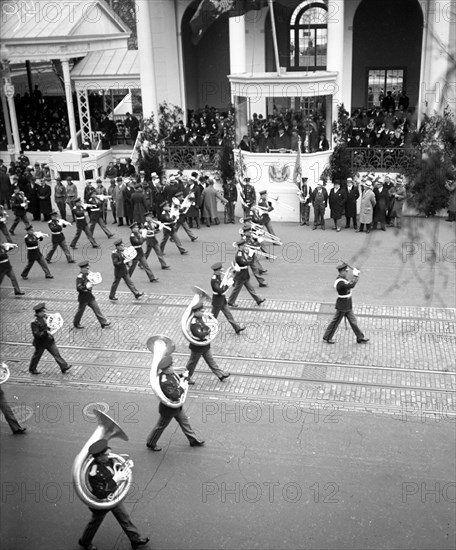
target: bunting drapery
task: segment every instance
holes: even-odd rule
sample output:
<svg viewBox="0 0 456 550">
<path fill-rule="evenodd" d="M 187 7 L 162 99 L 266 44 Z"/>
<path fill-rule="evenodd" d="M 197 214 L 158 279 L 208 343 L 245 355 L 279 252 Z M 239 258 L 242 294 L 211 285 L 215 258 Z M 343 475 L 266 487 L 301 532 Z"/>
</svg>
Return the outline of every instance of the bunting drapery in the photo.
<svg viewBox="0 0 456 550">
<path fill-rule="evenodd" d="M 208 28 L 218 19 L 222 17 L 234 17 L 243 15 L 248 12 L 254 10 L 259 10 L 268 5 L 268 0 L 201 0 L 197 10 L 190 22 L 193 35 L 192 40 L 195 45 L 199 42 L 201 38 Z"/>
</svg>

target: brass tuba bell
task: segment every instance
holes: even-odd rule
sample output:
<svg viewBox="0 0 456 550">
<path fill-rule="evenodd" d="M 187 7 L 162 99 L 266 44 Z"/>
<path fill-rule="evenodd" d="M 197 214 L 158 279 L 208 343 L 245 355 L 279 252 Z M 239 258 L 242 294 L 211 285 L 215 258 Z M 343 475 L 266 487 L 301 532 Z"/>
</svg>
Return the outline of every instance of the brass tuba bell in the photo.
<svg viewBox="0 0 456 550">
<path fill-rule="evenodd" d="M 192 311 L 192 307 L 198 303 L 202 299 L 209 299 L 209 295 L 202 289 L 196 286 L 191 286 L 192 290 L 195 294 L 191 302 L 184 312 L 181 321 L 181 328 L 186 339 L 191 343 L 197 346 L 203 346 L 212 342 L 218 333 L 218 321 L 211 313 L 205 312 L 203 316 L 203 321 L 210 327 L 210 333 L 204 341 L 195 339 L 191 332 L 190 327 L 191 320 L 193 315 Z"/>
<path fill-rule="evenodd" d="M 125 433 L 115 421 L 103 412 L 95 409 L 93 412 L 97 417 L 98 423 L 97 427 L 92 435 L 75 458 L 72 468 L 72 476 L 75 490 L 79 498 L 87 505 L 91 508 L 106 510 L 113 508 L 123 500 L 129 492 L 132 480 L 132 473 L 133 461 L 126 458 L 126 455 L 120 455 L 110 452 L 107 456 L 113 460 L 116 470 L 122 469 L 128 474 L 128 478 L 124 481 L 120 482 L 117 489 L 105 499 L 98 499 L 91 491 L 89 481 L 89 472 L 94 459 L 88 452 L 89 447 L 95 442 L 101 439 L 109 440 L 116 437 L 128 442 L 128 437 Z"/>
</svg>

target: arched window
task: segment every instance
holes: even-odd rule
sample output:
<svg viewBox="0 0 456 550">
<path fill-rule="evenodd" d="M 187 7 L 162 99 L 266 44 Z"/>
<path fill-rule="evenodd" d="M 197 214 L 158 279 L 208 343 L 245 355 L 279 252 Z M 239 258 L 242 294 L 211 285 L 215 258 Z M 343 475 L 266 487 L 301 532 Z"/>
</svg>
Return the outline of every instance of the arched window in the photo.
<svg viewBox="0 0 456 550">
<path fill-rule="evenodd" d="M 311 71 L 326 70 L 327 56 L 327 17 L 328 13 L 327 5 L 323 2 L 310 2 L 307 0 L 299 5 L 294 11 L 291 18 L 289 27 L 290 35 L 289 66 L 289 70 Z"/>
</svg>

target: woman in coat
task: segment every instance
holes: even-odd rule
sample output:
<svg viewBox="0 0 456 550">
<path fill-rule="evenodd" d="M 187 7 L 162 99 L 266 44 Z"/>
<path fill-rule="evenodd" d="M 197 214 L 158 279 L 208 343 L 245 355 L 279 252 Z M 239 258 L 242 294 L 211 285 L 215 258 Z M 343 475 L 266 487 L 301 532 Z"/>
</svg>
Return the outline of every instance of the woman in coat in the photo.
<svg viewBox="0 0 456 550">
<path fill-rule="evenodd" d="M 340 232 L 340 228 L 336 222 L 341 219 L 345 212 L 345 205 L 347 198 L 345 190 L 340 187 L 340 182 L 336 181 L 333 188 L 330 190 L 329 197 L 329 202 L 331 213 L 331 218 L 333 219 L 334 225 L 333 229 L 334 229 Z"/>
<path fill-rule="evenodd" d="M 363 232 L 364 226 L 366 224 L 366 232 L 370 234 L 370 229 L 373 219 L 373 212 L 376 201 L 374 193 L 372 189 L 372 184 L 370 180 L 367 180 L 364 184 L 364 189 L 362 193 L 360 211 L 360 223 L 359 228 L 356 232 Z"/>
<path fill-rule="evenodd" d="M 142 225 L 145 219 L 145 215 L 148 210 L 144 194 L 142 190 L 140 185 L 137 185 L 132 193 L 131 197 L 132 209 L 132 213 L 133 221 L 138 223 Z"/>
<path fill-rule="evenodd" d="M 116 177 L 116 187 L 117 191 L 116 196 L 116 208 L 117 214 L 118 226 L 124 226 L 123 219 L 125 216 L 125 212 L 123 192 L 125 185 L 123 182 L 122 177 Z"/>
<path fill-rule="evenodd" d="M 205 220 L 207 227 L 210 227 L 212 219 L 217 226 L 220 222 L 218 218 L 217 205 L 217 197 L 224 203 L 224 199 L 222 193 L 218 191 L 214 188 L 214 180 L 210 179 L 209 178 L 207 187 L 203 190 L 202 194 L 203 208 L 203 216 Z"/>
</svg>

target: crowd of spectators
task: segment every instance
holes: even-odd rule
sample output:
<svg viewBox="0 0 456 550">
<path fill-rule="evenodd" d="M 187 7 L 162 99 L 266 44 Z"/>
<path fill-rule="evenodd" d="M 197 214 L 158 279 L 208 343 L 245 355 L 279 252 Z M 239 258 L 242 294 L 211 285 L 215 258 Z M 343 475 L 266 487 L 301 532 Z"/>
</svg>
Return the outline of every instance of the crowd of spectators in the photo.
<svg viewBox="0 0 456 550">
<path fill-rule="evenodd" d="M 14 99 L 19 132 L 20 146 L 23 151 L 61 151 L 67 146 L 70 136 L 66 104 L 64 97 L 43 97 L 37 84 L 35 88 L 33 93 L 16 94 Z M 6 128 L 2 111 L 1 122 L 1 138 L 0 146 L 1 150 L 7 150 Z"/>
<path fill-rule="evenodd" d="M 220 112 L 214 107 L 207 106 L 202 111 L 190 111 L 187 126 L 182 120 L 175 124 L 165 142 L 168 145 L 193 146 L 222 146 L 227 143 L 232 144 L 234 132 L 234 112 L 232 108 L 225 112 Z"/>
</svg>

